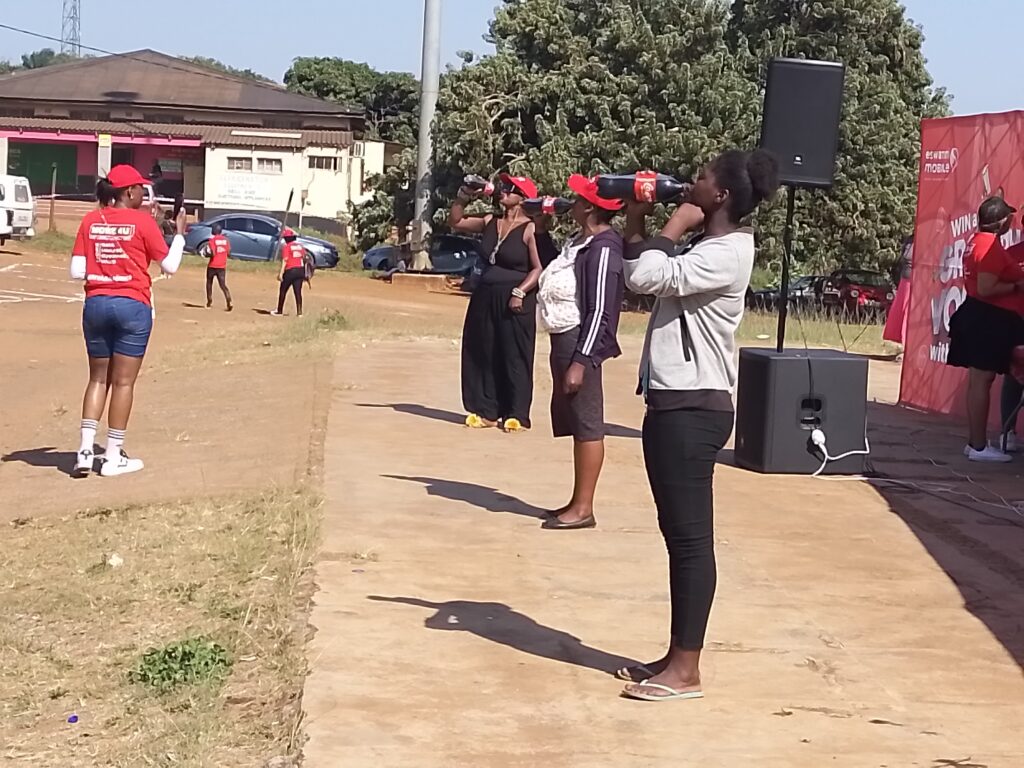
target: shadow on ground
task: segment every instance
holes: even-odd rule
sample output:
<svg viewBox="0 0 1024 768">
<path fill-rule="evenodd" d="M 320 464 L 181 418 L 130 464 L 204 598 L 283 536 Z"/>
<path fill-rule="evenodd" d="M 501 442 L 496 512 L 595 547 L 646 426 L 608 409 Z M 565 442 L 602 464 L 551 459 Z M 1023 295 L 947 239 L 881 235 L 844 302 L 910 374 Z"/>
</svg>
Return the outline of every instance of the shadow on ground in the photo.
<svg viewBox="0 0 1024 768">
<path fill-rule="evenodd" d="M 490 487 L 465 482 L 426 477 L 417 477 L 394 475 L 382 475 L 388 479 L 424 484 L 428 495 L 466 503 L 490 512 L 499 512 L 520 515 L 535 518 L 545 517 L 545 510 L 533 506 L 513 496 L 499 492 L 498 490 Z"/>
<path fill-rule="evenodd" d="M 368 600 L 414 606 L 436 611 L 423 622 L 427 629 L 468 632 L 483 639 L 509 647 L 524 653 L 611 674 L 621 667 L 636 665 L 636 661 L 587 646 L 578 638 L 564 631 L 545 626 L 501 603 L 466 601 L 459 600 L 437 603 L 410 597 L 388 597 L 368 596 Z"/>
<path fill-rule="evenodd" d="M 21 463 L 35 467 L 56 469 L 69 476 L 74 476 L 74 468 L 77 457 L 76 452 L 58 451 L 53 445 L 39 448 L 17 451 L 1 456 L 0 461 L 7 463 Z"/>
<path fill-rule="evenodd" d="M 452 424 L 464 425 L 466 416 L 462 414 L 417 404 L 407 403 L 388 403 L 384 404 L 366 403 L 357 403 L 356 407 L 383 409 L 390 409 L 396 412 Z"/>
<path fill-rule="evenodd" d="M 870 483 L 914 534 L 961 592 L 965 608 L 983 623 L 1019 664 L 1024 667 L 1024 507 L 1024 487 L 1021 483 L 1021 456 L 1009 465 L 973 465 L 962 456 L 962 426 L 944 417 L 919 413 L 895 406 L 873 403 L 869 405 L 869 424 L 872 450 L 871 467 L 876 478 Z"/>
</svg>

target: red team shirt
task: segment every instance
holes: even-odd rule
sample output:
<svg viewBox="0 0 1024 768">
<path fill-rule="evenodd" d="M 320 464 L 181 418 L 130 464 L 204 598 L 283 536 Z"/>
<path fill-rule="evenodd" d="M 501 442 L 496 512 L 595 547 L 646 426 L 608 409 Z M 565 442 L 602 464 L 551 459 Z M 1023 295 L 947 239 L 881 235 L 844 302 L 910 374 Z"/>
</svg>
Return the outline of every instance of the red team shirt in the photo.
<svg viewBox="0 0 1024 768">
<path fill-rule="evenodd" d="M 73 254 L 86 257 L 86 296 L 103 295 L 128 297 L 151 306 L 151 280 L 148 270 L 150 263 L 162 261 L 168 255 L 168 248 L 160 229 L 150 213 L 134 209 L 110 207 L 89 212 L 83 219 L 77 235 Z"/>
<path fill-rule="evenodd" d="M 296 242 L 286 243 L 282 244 L 281 254 L 285 269 L 300 268 L 304 268 L 304 250 L 302 246 Z"/>
<path fill-rule="evenodd" d="M 1024 270 L 1015 258 L 1011 256 L 1003 246 L 998 236 L 993 233 L 977 232 L 971 239 L 964 257 L 965 285 L 968 295 L 990 304 L 1016 312 L 1021 311 L 1021 296 L 1017 294 L 983 297 L 978 296 L 978 273 L 986 273 L 996 275 L 1001 282 L 1016 282 L 1024 280 Z"/>
<path fill-rule="evenodd" d="M 213 235 L 208 242 L 208 246 L 211 254 L 208 263 L 208 267 L 212 269 L 219 269 L 226 268 L 227 261 L 230 255 L 230 244 L 228 238 L 223 235 Z"/>
</svg>

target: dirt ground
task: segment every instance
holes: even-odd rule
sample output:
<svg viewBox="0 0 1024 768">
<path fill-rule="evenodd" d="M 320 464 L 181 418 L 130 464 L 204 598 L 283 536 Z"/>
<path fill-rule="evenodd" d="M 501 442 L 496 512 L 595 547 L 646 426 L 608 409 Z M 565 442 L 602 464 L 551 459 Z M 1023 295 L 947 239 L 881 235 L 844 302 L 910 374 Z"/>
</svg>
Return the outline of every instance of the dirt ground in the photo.
<svg viewBox="0 0 1024 768">
<path fill-rule="evenodd" d="M 69 474 L 77 444 L 81 399 L 88 373 L 81 328 L 81 287 L 67 277 L 66 255 L 42 253 L 29 246 L 10 244 L 0 250 L 0 390 L 0 486 L 3 490 L 0 521 L 63 512 L 89 506 L 157 501 L 291 484 L 317 466 L 310 451 L 321 443 L 332 377 L 327 353 L 288 335 L 295 318 L 276 318 L 265 315 L 277 300 L 273 271 L 229 273 L 229 283 L 237 307 L 229 314 L 215 285 L 215 308 L 206 310 L 202 269 L 191 266 L 155 285 L 156 325 L 137 389 L 126 449 L 148 462 L 148 470 L 110 483 L 96 477 L 76 481 Z M 306 295 L 306 315 L 313 317 L 323 308 L 359 313 L 367 336 L 405 332 L 413 328 L 414 313 L 430 312 L 434 323 L 457 330 L 465 304 L 461 297 L 431 294 L 421 288 L 395 289 L 367 279 L 323 274 Z M 101 426 L 97 442 L 102 446 L 106 430 Z"/>
<path fill-rule="evenodd" d="M 293 318 L 268 318 L 276 287 L 270 271 L 232 272 L 235 312 L 203 309 L 202 269 L 192 266 L 156 285 L 157 327 L 138 391 L 127 447 L 149 463 L 145 472 L 115 481 L 69 478 L 87 366 L 80 334 L 80 288 L 65 277 L 66 256 L 9 246 L 0 250 L 0 499 L 0 520 L 68 514 L 84 508 L 201 497 L 322 478 L 326 496 L 306 691 L 306 766 L 557 766 L 612 768 L 690 764 L 702 766 L 1008 768 L 1024 765 L 1021 723 L 1024 595 L 1021 459 L 1006 467 L 969 467 L 959 454 L 962 441 L 957 424 L 897 409 L 898 366 L 873 363 L 870 416 L 876 482 L 759 476 L 722 464 L 717 479 L 719 591 L 708 639 L 704 701 L 646 704 L 619 699 L 609 669 L 660 654 L 667 621 L 665 560 L 643 471 L 638 432 L 643 408 L 633 393 L 639 337 L 627 333 L 625 358 L 609 363 L 606 380 L 610 433 L 597 530 L 572 533 L 539 531 L 539 510 L 563 503 L 570 487 L 570 446 L 549 437 L 545 340 L 539 341 L 535 430 L 515 437 L 461 428 L 457 337 L 466 302 L 462 297 L 331 274 L 316 277 L 306 314 L 338 309 L 351 327 L 329 350 Z"/>
<path fill-rule="evenodd" d="M 871 429 L 876 471 L 919 484 L 919 490 L 886 482 L 755 475 L 723 463 L 717 475 L 718 592 L 704 662 L 705 700 L 651 704 L 622 699 L 610 671 L 631 661 L 658 658 L 667 632 L 666 562 L 644 474 L 638 432 L 643 410 L 633 393 L 638 340 L 630 337 L 626 356 L 607 366 L 608 460 L 599 493 L 599 529 L 580 532 L 540 531 L 540 511 L 565 502 L 571 482 L 571 445 L 551 439 L 545 408 L 551 387 L 539 366 L 534 432 L 519 436 L 461 428 L 457 349 L 444 342 L 390 342 L 372 349 L 354 349 L 338 357 L 325 451 L 327 499 L 310 656 L 312 669 L 305 693 L 308 767 L 443 766 L 623 768 L 683 765 L 788 768 L 1016 767 L 1024 764 L 1021 723 L 1024 597 L 1024 518 L 997 500 L 996 492 L 1019 501 L 1021 460 L 1007 467 L 968 468 L 957 425 L 896 410 L 897 364 L 874 365 Z"/>
</svg>

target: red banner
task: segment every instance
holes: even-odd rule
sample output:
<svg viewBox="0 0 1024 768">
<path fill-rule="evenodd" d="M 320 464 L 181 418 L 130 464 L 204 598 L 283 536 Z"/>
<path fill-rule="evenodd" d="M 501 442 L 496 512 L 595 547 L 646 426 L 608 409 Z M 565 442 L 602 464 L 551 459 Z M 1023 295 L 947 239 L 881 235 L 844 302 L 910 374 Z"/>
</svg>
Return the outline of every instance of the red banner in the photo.
<svg viewBox="0 0 1024 768">
<path fill-rule="evenodd" d="M 970 236 L 976 231 L 978 206 L 989 195 L 1002 194 L 1011 205 L 1020 208 L 1024 202 L 1024 110 L 1006 113 L 958 117 L 923 121 L 917 214 L 915 228 L 910 305 L 900 391 L 901 403 L 946 414 L 963 414 L 966 370 L 947 366 L 949 319 L 964 299 L 963 256 Z M 1021 241 L 1020 213 L 1004 241 L 1008 245 Z M 994 422 L 998 421 L 998 390 L 994 390 L 992 401 Z"/>
</svg>

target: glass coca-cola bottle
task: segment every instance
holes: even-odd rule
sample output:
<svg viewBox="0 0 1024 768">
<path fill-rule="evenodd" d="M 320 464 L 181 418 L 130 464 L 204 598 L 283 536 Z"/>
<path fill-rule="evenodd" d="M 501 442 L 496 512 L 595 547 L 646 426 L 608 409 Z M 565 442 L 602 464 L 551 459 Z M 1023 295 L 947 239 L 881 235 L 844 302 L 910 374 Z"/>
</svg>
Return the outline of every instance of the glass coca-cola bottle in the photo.
<svg viewBox="0 0 1024 768">
<path fill-rule="evenodd" d="M 494 183 L 476 174 L 469 174 L 464 177 L 463 182 L 464 188 L 473 192 L 478 193 L 485 197 L 493 196 L 496 190 Z"/>
<path fill-rule="evenodd" d="M 608 199 L 654 203 L 675 202 L 683 201 L 693 186 L 689 182 L 681 181 L 671 176 L 647 171 L 632 174 L 600 175 L 597 179 L 597 191 L 600 196 Z"/>
<path fill-rule="evenodd" d="M 553 215 L 557 216 L 566 214 L 570 211 L 573 205 L 573 201 L 559 197 L 552 197 L 533 198 L 527 199 L 522 204 L 524 212 L 531 216 L 546 215 Z"/>
</svg>

